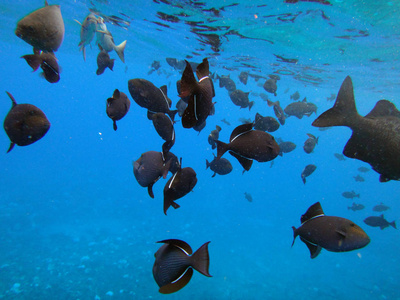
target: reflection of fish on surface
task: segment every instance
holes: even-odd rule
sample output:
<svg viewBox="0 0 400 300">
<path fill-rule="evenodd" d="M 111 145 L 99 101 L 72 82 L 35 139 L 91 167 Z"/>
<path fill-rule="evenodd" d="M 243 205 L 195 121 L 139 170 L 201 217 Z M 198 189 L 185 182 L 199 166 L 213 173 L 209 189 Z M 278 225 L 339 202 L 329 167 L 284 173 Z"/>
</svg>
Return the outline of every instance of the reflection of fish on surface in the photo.
<svg viewBox="0 0 400 300">
<path fill-rule="evenodd" d="M 378 101 L 370 113 L 363 117 L 358 114 L 355 103 L 352 80 L 347 75 L 341 86 L 334 106 L 318 117 L 311 125 L 318 127 L 337 126 L 348 126 L 353 132 L 351 137 L 344 148 L 343 153 L 346 157 L 353 158 L 369 163 L 376 172 L 380 174 L 379 182 L 385 182 L 391 180 L 400 180 L 400 113 L 397 109 L 394 104 L 386 100 L 382 100 Z"/>
<path fill-rule="evenodd" d="M 107 115 L 113 122 L 113 128 L 116 132 L 117 126 L 116 121 L 121 119 L 128 113 L 130 106 L 130 101 L 126 94 L 116 89 L 114 92 L 112 97 L 107 99 L 106 104 L 106 111 Z"/>
<path fill-rule="evenodd" d="M 3 125 L 4 129 L 10 140 L 10 146 L 7 153 L 11 151 L 15 145 L 22 146 L 27 146 L 41 139 L 48 131 L 50 127 L 50 123 L 44 113 L 40 109 L 33 105 L 29 104 L 17 104 L 13 96 L 8 92 L 6 92 L 12 102 L 12 106 L 5 118 Z"/>
<path fill-rule="evenodd" d="M 316 165 L 310 164 L 306 166 L 303 170 L 301 174 L 301 178 L 304 184 L 306 183 L 306 177 L 310 176 L 316 169 L 318 167 L 314 166 Z"/>
<path fill-rule="evenodd" d="M 109 32 L 107 28 L 103 18 L 99 17 L 97 20 L 96 32 L 97 40 L 97 44 L 99 44 L 106 52 L 110 52 L 114 50 L 118 55 L 122 62 L 125 63 L 124 55 L 124 51 L 126 46 L 126 40 L 124 41 L 119 45 L 115 45 L 112 34 Z"/>
<path fill-rule="evenodd" d="M 311 258 L 316 258 L 319 254 L 322 248 L 334 252 L 344 252 L 359 249 L 365 247 L 370 241 L 370 239 L 366 233 L 360 227 L 349 220 L 341 217 L 329 216 L 325 216 L 319 201 L 308 208 L 305 214 L 301 216 L 301 226 L 298 228 L 292 227 L 294 236 L 292 247 L 297 236 L 306 244 L 310 252 Z"/>
<path fill-rule="evenodd" d="M 193 274 L 193 269 L 208 277 L 212 277 L 209 273 L 209 261 L 208 244 L 211 242 L 205 242 L 192 256 L 192 249 L 187 243 L 181 240 L 173 239 L 160 241 L 157 243 L 165 243 L 157 251 L 155 254 L 155 262 L 153 266 L 153 277 L 160 288 L 159 292 L 163 294 L 168 294 L 173 293 L 183 288 L 190 280 Z"/>
<path fill-rule="evenodd" d="M 382 230 L 390 226 L 391 226 L 396 229 L 397 229 L 395 222 L 396 221 L 389 222 L 385 219 L 383 214 L 379 216 L 371 216 L 364 219 L 364 223 L 372 227 L 378 227 Z"/>
<path fill-rule="evenodd" d="M 33 48 L 34 54 L 26 55 L 22 56 L 26 61 L 32 68 L 34 73 L 40 66 L 43 71 L 40 75 L 41 76 L 51 83 L 57 83 L 60 79 L 60 68 L 58 64 L 58 60 L 53 52 L 44 52 Z"/>
<path fill-rule="evenodd" d="M 78 20 L 74 20 L 81 26 L 80 34 L 80 38 L 81 40 L 78 45 L 81 48 L 78 50 L 82 51 L 84 60 L 86 60 L 86 51 L 85 46 L 90 45 L 90 44 L 94 37 L 96 32 L 97 18 L 95 14 L 93 13 L 89 13 L 85 18 L 83 22 L 81 24 Z"/>
</svg>

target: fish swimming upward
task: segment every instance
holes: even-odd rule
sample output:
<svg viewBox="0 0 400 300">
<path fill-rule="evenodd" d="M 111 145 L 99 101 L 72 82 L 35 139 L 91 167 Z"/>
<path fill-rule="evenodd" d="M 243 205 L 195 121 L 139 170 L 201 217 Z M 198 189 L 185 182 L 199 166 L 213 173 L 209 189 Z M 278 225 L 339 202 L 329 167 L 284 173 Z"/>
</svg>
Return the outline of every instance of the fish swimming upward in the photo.
<svg viewBox="0 0 400 300">
<path fill-rule="evenodd" d="M 96 34 L 97 38 L 97 42 L 105 51 L 110 52 L 114 50 L 118 55 L 122 62 L 125 63 L 124 56 L 124 51 L 126 46 L 127 40 L 123 41 L 120 45 L 115 45 L 112 34 L 108 31 L 105 23 L 103 18 L 99 17 L 97 20 Z"/>
<path fill-rule="evenodd" d="M 369 163 L 374 170 L 380 174 L 379 182 L 385 182 L 392 180 L 400 180 L 400 113 L 397 109 L 394 104 L 387 100 L 382 100 L 378 101 L 370 113 L 363 117 L 358 114 L 355 103 L 352 80 L 347 75 L 341 86 L 333 107 L 318 117 L 312 124 L 314 127 L 347 126 L 354 132 L 343 149 L 343 153 L 346 157 L 353 158 Z"/>
<path fill-rule="evenodd" d="M 93 39 L 95 35 L 96 31 L 97 19 L 96 15 L 92 13 L 90 13 L 90 14 L 86 16 L 82 24 L 79 21 L 75 20 L 81 27 L 80 34 L 81 42 L 77 45 L 80 47 L 80 51 L 82 51 L 84 60 L 86 60 L 86 53 L 85 46 L 89 45 Z"/>
<path fill-rule="evenodd" d="M 293 226 L 293 231 L 294 237 L 292 245 L 293 246 L 297 235 L 305 243 L 309 250 L 312 258 L 316 258 L 319 254 L 322 248 L 334 252 L 344 252 L 362 248 L 366 246 L 370 242 L 370 238 L 368 236 L 360 227 L 349 220 L 344 218 L 332 216 L 325 216 L 320 203 L 318 202 L 309 207 L 305 214 L 301 216 L 301 226 L 297 229 Z"/>
</svg>

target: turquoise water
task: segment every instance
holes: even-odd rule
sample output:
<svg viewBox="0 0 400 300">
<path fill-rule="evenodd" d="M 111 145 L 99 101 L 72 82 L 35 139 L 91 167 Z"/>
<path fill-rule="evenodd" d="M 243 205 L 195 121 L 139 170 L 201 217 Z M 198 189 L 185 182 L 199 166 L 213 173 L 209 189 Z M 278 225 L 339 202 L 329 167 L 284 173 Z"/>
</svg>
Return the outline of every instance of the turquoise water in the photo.
<svg viewBox="0 0 400 300">
<path fill-rule="evenodd" d="M 212 177 L 212 172 L 205 169 L 205 159 L 211 160 L 214 152 L 206 139 L 216 125 L 221 125 L 220 140 L 226 142 L 241 117 L 253 120 L 257 111 L 264 116 L 274 116 L 274 112 L 258 94 L 267 92 L 261 87 L 265 80 L 250 77 L 246 86 L 237 77 L 243 71 L 268 78 L 268 74 L 280 74 L 277 95 L 267 94 L 272 101 L 279 100 L 283 108 L 293 102 L 289 96 L 296 92 L 318 106 L 317 116 L 334 105 L 327 98 L 336 93 L 347 74 L 352 77 L 357 107 L 360 114 L 366 115 L 379 99 L 388 99 L 399 107 L 400 30 L 398 26 L 399 6 L 398 1 L 330 1 L 331 5 L 310 2 L 286 3 L 279 1 L 148 1 L 59 1 L 66 29 L 63 44 L 56 53 L 61 69 L 60 82 L 51 84 L 32 71 L 21 56 L 32 52 L 31 46 L 14 35 L 17 20 L 44 4 L 36 1 L 3 1 L 0 5 L 0 50 L 2 61 L 0 88 L 3 92 L 0 114 L 4 119 L 12 104 L 4 91 L 9 91 L 19 103 L 30 103 L 42 108 L 51 123 L 51 128 L 44 138 L 27 147 L 15 147 L 8 155 L 9 140 L 4 131 L 0 136 L 0 272 L 0 299 L 360 299 L 399 299 L 399 232 L 391 227 L 382 230 L 367 226 L 363 221 L 366 217 L 381 214 L 372 210 L 373 206 L 382 202 L 391 208 L 383 214 L 388 221 L 399 220 L 399 182 L 380 183 L 376 172 L 359 173 L 358 168 L 371 166 L 358 160 L 339 161 L 333 153 L 341 153 L 352 132 L 343 126 L 321 131 L 311 125 L 317 115 L 298 119 L 292 116 L 272 135 L 297 144 L 296 150 L 275 159 L 273 164 L 254 162 L 250 171 L 243 174 L 241 165 L 228 153 L 224 155 L 234 166 L 229 175 Z M 179 98 L 175 87 L 182 74 L 166 63 L 168 56 L 200 63 L 205 56 L 209 59 L 211 73 L 230 76 L 255 104 L 250 111 L 233 105 L 226 90 L 215 81 L 215 115 L 208 117 L 206 128 L 200 132 L 183 128 L 178 117 L 175 125 L 176 142 L 171 151 L 196 171 L 198 182 L 193 191 L 178 201 L 181 207 L 163 214 L 163 190 L 166 180 L 160 179 L 154 186 L 155 199 L 151 199 L 133 177 L 132 164 L 144 152 L 151 150 L 160 151 L 163 142 L 147 119 L 145 109 L 138 106 L 129 95 L 127 81 L 134 78 L 144 78 L 159 86 L 166 85 L 174 108 Z M 317 258 L 311 259 L 307 248 L 298 238 L 292 248 L 292 226 L 300 227 L 300 216 L 319 200 L 326 214 L 350 219 L 362 227 L 372 240 L 365 248 L 345 253 L 335 253 L 323 250 Z M 173 295 L 160 295 L 152 274 L 154 255 L 160 245 L 155 242 L 171 238 L 182 239 L 196 249 L 209 240 L 211 279 L 196 272 L 187 286 Z M 127 39 L 124 65 L 113 51 L 110 56 L 116 59 L 113 73 L 108 69 L 101 76 L 96 75 L 97 45 L 87 46 L 86 62 L 78 48 L 80 27 L 73 19 L 83 21 L 91 8 L 106 16 L 117 16 L 128 22 L 122 27 L 106 23 L 117 45 Z M 105 102 L 117 87 L 132 100 L 130 112 L 119 122 L 116 133 L 105 111 Z M 302 148 L 308 132 L 320 138 L 312 154 L 306 154 Z M 312 163 L 318 167 L 303 185 L 300 175 L 304 167 Z M 345 199 L 341 192 L 353 190 L 360 195 L 360 199 Z M 364 210 L 354 212 L 348 208 L 354 202 L 365 204 Z M 154 60 L 161 62 L 161 68 L 149 75 Z M 204 34 L 218 35 L 217 43 L 211 44 Z M 353 177 L 359 174 L 365 178 L 365 182 L 356 182 Z M 281 61 L 277 56 L 298 61 L 293 63 Z M 244 192 L 252 194 L 252 203 L 245 199 Z"/>
</svg>

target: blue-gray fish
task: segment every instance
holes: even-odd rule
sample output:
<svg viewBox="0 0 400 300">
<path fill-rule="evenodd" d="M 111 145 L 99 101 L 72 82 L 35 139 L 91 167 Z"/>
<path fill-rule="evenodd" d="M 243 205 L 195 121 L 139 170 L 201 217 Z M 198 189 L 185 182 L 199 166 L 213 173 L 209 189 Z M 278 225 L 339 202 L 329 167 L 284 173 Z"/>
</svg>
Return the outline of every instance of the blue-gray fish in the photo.
<svg viewBox="0 0 400 300">
<path fill-rule="evenodd" d="M 86 60 L 86 51 L 85 46 L 89 45 L 93 39 L 95 35 L 96 31 L 97 19 L 96 15 L 93 13 L 89 13 L 85 18 L 83 22 L 81 24 L 78 20 L 74 20 L 81 26 L 80 35 L 81 42 L 77 45 L 80 47 L 80 51 L 82 51 L 84 60 Z"/>
<path fill-rule="evenodd" d="M 118 55 L 121 60 L 121 61 L 125 63 L 124 55 L 124 51 L 126 46 L 127 41 L 126 40 L 121 43 L 122 44 L 116 45 L 115 45 L 112 34 L 109 32 L 107 28 L 103 18 L 99 17 L 97 20 L 96 34 L 97 38 L 97 42 L 101 47 L 103 49 L 108 52 L 110 52 L 114 50 Z"/>
</svg>

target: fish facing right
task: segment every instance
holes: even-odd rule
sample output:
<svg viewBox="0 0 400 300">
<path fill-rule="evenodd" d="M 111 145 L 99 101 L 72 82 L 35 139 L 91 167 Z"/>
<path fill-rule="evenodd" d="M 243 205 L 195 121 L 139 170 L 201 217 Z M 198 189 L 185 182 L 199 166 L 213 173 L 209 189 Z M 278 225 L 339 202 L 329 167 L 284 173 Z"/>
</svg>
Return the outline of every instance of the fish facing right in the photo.
<svg viewBox="0 0 400 300">
<path fill-rule="evenodd" d="M 311 124 L 316 127 L 347 126 L 354 132 L 344 148 L 343 153 L 346 157 L 353 158 L 369 163 L 373 169 L 380 174 L 379 182 L 385 182 L 392 180 L 400 180 L 400 113 L 397 109 L 394 104 L 387 100 L 382 100 L 378 101 L 370 113 L 363 117 L 358 114 L 355 103 L 352 80 L 348 75 L 342 84 L 333 107 L 322 114 Z"/>
</svg>

